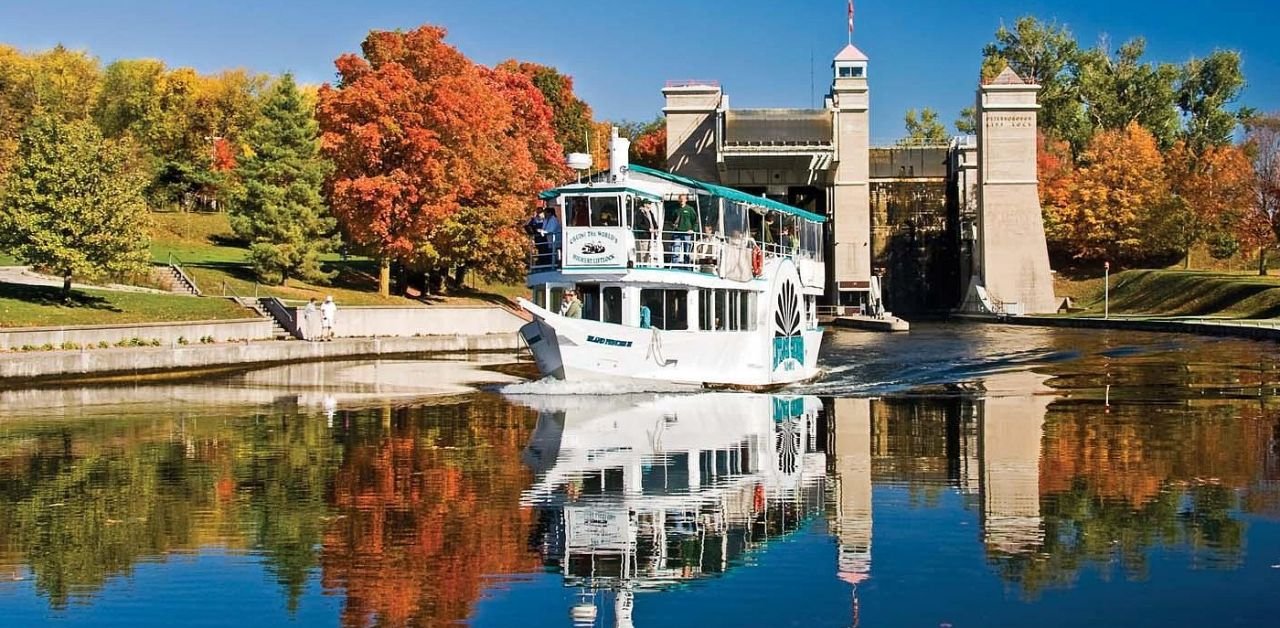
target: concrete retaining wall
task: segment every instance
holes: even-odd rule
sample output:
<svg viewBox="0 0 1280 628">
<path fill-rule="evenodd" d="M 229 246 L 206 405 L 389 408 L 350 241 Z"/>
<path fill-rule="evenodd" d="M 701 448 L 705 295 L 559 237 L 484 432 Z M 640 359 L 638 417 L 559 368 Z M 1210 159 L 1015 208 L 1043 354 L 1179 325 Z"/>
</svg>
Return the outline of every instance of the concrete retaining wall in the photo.
<svg viewBox="0 0 1280 628">
<path fill-rule="evenodd" d="M 1094 329 L 1106 329 L 1237 337 L 1280 341 L 1280 329 L 1265 321 L 1231 320 L 1212 322 L 1201 320 L 1182 321 L 1174 320 L 1135 320 L 1120 318 L 1101 319 L 1097 318 L 1023 316 L 998 319 L 989 316 L 957 315 L 956 318 L 981 322 L 1029 326 Z"/>
<path fill-rule="evenodd" d="M 336 337 L 459 335 L 514 333 L 526 322 L 513 312 L 496 306 L 453 307 L 339 306 L 336 314 L 334 333 Z M 307 328 L 303 308 L 293 308 L 291 313 L 299 326 Z M 320 317 L 317 311 L 312 326 L 314 330 L 311 334 L 318 334 L 320 329 Z M 300 336 L 295 328 L 288 331 L 300 337 L 310 337 L 304 329 Z"/>
<path fill-rule="evenodd" d="M 515 332 L 479 335 L 346 339 L 330 342 L 272 341 L 177 346 L 153 348 L 146 347 L 71 351 L 49 351 L 0 355 L 0 380 L 7 384 L 33 379 L 83 375 L 139 374 L 175 370 L 189 370 L 257 364 L 416 353 L 496 351 L 520 349 L 521 342 Z"/>
<path fill-rule="evenodd" d="M 151 323 L 66 327 L 0 329 L 0 350 L 18 349 L 26 345 L 38 347 L 48 344 L 58 348 L 67 342 L 88 346 L 104 341 L 110 344 L 135 338 L 146 340 L 158 339 L 163 346 L 176 345 L 180 336 L 192 344 L 199 343 L 201 338 L 210 337 L 219 342 L 234 340 L 251 340 L 272 338 L 273 326 L 270 320 L 258 318 L 218 321 L 201 321 L 177 323 Z"/>
</svg>

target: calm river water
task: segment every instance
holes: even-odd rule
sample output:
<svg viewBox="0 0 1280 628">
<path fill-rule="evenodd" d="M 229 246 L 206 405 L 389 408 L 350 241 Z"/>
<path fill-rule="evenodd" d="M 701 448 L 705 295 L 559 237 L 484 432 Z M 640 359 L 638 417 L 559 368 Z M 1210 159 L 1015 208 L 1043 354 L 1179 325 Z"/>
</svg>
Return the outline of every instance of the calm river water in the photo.
<svg viewBox="0 0 1280 628">
<path fill-rule="evenodd" d="M 483 392 L 424 399 L 420 385 L 441 367 L 410 361 L 309 365 L 186 384 L 0 392 L 0 625 L 149 625 L 810 626 L 1274 626 L 1280 617 L 1280 364 L 1273 343 L 1167 335 L 935 324 L 902 336 L 834 331 L 823 350 L 829 375 L 818 384 L 777 395 L 628 393 L 589 397 L 538 384 L 492 384 Z"/>
</svg>

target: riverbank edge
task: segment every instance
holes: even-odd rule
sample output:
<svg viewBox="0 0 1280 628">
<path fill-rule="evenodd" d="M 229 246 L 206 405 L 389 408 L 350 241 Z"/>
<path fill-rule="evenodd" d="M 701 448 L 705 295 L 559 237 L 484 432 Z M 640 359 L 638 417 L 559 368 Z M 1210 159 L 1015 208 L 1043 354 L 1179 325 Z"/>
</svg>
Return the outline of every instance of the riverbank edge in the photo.
<svg viewBox="0 0 1280 628">
<path fill-rule="evenodd" d="M 452 355 L 519 350 L 523 344 L 516 333 L 490 333 L 492 334 L 338 339 L 330 342 L 309 342 L 293 340 L 269 340 L 169 347 L 103 349 L 0 354 L 0 389 L 54 383 L 116 380 L 155 377 L 170 379 L 280 364 L 421 354 Z"/>
<path fill-rule="evenodd" d="M 1047 327 L 1133 331 L 1194 334 L 1199 335 L 1235 337 L 1275 341 L 1280 341 L 1280 327 L 1253 325 L 1247 320 L 1226 320 L 1222 322 L 1188 321 L 1161 319 L 1138 319 L 1116 318 L 1023 316 L 997 317 L 986 315 L 956 314 L 951 317 L 956 320 L 984 323 Z"/>
</svg>

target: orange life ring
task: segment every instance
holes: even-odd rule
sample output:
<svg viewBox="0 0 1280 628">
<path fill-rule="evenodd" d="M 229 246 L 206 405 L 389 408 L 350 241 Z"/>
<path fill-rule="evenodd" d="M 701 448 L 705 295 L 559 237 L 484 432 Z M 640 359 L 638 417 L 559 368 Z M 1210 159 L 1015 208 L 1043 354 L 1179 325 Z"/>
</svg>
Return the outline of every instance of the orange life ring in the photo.
<svg viewBox="0 0 1280 628">
<path fill-rule="evenodd" d="M 751 265 L 751 269 L 754 276 L 758 276 L 762 275 L 763 269 L 763 251 L 758 245 L 752 249 Z"/>
<path fill-rule="evenodd" d="M 753 508 L 756 513 L 763 512 L 766 506 L 766 495 L 765 490 L 762 484 L 755 484 L 753 495 Z"/>
</svg>

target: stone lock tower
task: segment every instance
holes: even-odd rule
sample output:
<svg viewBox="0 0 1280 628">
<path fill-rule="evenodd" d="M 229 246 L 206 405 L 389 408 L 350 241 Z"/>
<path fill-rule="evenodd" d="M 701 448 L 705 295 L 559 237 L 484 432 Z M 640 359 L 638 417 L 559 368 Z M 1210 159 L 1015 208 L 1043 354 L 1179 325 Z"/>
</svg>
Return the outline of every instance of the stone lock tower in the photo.
<svg viewBox="0 0 1280 628">
<path fill-rule="evenodd" d="M 1010 68 L 1006 68 L 995 80 L 981 86 L 978 95 L 978 209 L 974 283 L 970 287 L 965 309 L 981 309 L 1002 314 L 1049 313 L 1057 310 L 1039 201 L 1036 157 L 1037 97 L 1040 86 L 1026 83 Z"/>
<path fill-rule="evenodd" d="M 869 177 L 870 173 L 869 150 L 870 143 L 869 90 L 867 75 L 868 57 L 850 43 L 836 55 L 832 65 L 834 73 L 830 99 L 834 115 L 834 149 L 835 159 L 829 191 L 833 213 L 831 240 L 834 260 L 829 264 L 835 285 L 837 304 L 854 306 L 853 296 L 870 292 L 872 282 L 870 237 L 871 229 Z"/>
</svg>

